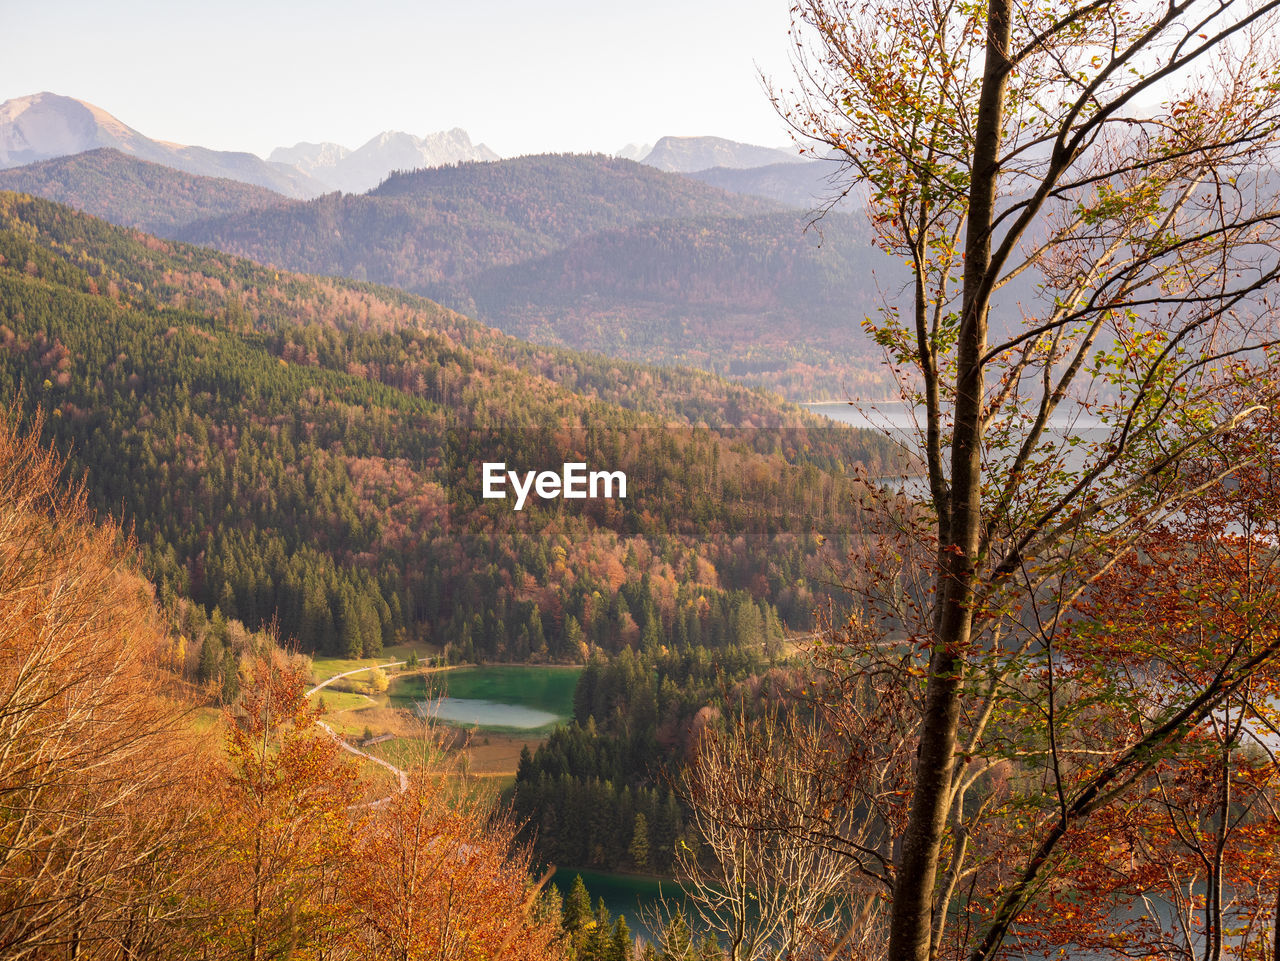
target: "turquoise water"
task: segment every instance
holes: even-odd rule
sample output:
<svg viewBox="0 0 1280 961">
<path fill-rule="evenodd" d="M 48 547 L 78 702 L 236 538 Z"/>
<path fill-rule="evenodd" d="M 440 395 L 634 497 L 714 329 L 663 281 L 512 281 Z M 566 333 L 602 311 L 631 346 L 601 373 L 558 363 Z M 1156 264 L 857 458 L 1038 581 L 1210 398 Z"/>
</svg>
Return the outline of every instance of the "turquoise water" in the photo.
<svg viewBox="0 0 1280 961">
<path fill-rule="evenodd" d="M 581 875 L 591 899 L 593 910 L 599 899 L 603 900 L 612 917 L 623 915 L 632 934 L 653 940 L 653 927 L 659 916 L 664 899 L 672 909 L 685 903 L 686 893 L 675 881 L 560 867 L 551 880 L 566 897 L 577 875 Z M 696 918 L 689 919 L 695 930 L 702 930 Z M 685 907 L 687 917 L 691 909 Z"/>
<path fill-rule="evenodd" d="M 523 735 L 546 735 L 557 725 L 568 721 L 572 715 L 573 694 L 581 667 L 502 665 L 405 675 L 393 678 L 388 694 L 392 704 L 413 709 L 421 716 L 430 715 L 441 722 L 495 732 Z"/>
<path fill-rule="evenodd" d="M 517 704 L 506 704 L 488 700 L 443 697 L 436 701 L 417 702 L 419 716 L 430 716 L 437 720 L 460 725 L 528 731 L 555 724 L 565 719 L 557 714 Z"/>
</svg>

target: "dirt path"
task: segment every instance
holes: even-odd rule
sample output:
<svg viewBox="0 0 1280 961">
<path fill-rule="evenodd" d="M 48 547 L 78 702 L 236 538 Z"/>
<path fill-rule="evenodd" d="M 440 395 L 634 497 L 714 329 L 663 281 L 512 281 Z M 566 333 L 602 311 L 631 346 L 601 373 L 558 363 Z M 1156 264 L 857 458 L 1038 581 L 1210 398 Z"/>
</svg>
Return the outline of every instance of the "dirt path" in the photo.
<svg viewBox="0 0 1280 961">
<path fill-rule="evenodd" d="M 382 798 L 374 801 L 353 805 L 354 808 L 372 808 L 386 805 L 396 793 L 401 793 L 408 788 L 408 775 L 401 769 L 384 760 L 352 746 L 328 725 L 322 721 L 317 721 L 320 727 L 324 729 L 335 742 L 346 751 L 352 754 L 381 766 L 396 776 L 399 785 L 397 791 Z M 335 681 L 357 674 L 376 669 L 404 665 L 406 661 L 395 661 L 361 668 L 335 675 L 321 682 L 306 692 L 306 698 L 313 695 Z"/>
</svg>

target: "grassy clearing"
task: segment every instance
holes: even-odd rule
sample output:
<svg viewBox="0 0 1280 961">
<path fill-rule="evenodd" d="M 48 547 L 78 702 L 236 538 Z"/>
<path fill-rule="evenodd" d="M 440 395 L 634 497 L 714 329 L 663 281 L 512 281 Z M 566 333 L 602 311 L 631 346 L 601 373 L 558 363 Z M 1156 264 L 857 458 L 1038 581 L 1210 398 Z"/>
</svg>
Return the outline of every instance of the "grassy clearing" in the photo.
<svg viewBox="0 0 1280 961">
<path fill-rule="evenodd" d="M 368 753 L 406 770 L 425 760 L 442 763 L 438 747 L 425 745 L 422 722 L 410 713 L 414 703 L 447 691 L 451 697 L 531 707 L 565 717 L 572 715 L 572 698 L 581 667 L 524 665 L 424 670 L 391 675 L 391 687 L 387 694 L 371 696 L 328 686 L 313 696 L 324 699 L 324 720 L 338 735 L 357 743 L 366 735 L 393 735 L 392 739 L 364 748 Z M 451 743 L 446 767 L 455 762 L 480 791 L 500 791 L 512 786 L 522 748 L 535 751 L 555 724 L 536 729 L 452 726 L 444 737 Z M 315 684 L 339 674 L 407 658 L 412 647 L 404 645 L 389 649 L 376 659 L 317 658 L 312 662 Z M 395 779 L 379 765 L 362 762 L 362 778 L 371 797 L 395 790 Z M 360 674 L 349 680 L 360 681 Z"/>
<path fill-rule="evenodd" d="M 438 763 L 440 758 L 440 751 L 429 743 L 425 744 L 421 736 L 408 735 L 395 738 L 366 748 L 367 753 L 378 757 L 404 769 L 408 769 L 425 760 Z"/>
<path fill-rule="evenodd" d="M 206 706 L 194 708 L 186 714 L 186 720 L 190 729 L 197 734 L 204 735 L 214 733 L 221 733 L 222 727 L 222 711 L 219 707 Z"/>
<path fill-rule="evenodd" d="M 406 660 L 415 649 L 420 658 L 424 659 L 429 655 L 423 645 L 402 644 L 388 647 L 377 657 L 352 659 L 332 657 L 314 657 L 312 663 L 312 675 L 315 683 L 319 683 L 333 676 L 362 668 L 378 666 L 392 661 Z"/>
<path fill-rule="evenodd" d="M 374 736 L 380 736 L 388 733 L 398 736 L 411 736 L 418 726 L 418 722 L 401 711 L 391 709 L 375 704 L 326 717 L 326 721 L 334 731 L 341 735 L 361 739 L 368 733 Z"/>
<path fill-rule="evenodd" d="M 314 695 L 317 701 L 323 701 L 325 718 L 347 711 L 359 710 L 373 706 L 376 702 L 364 695 L 354 693 L 325 689 Z"/>
<path fill-rule="evenodd" d="M 502 788 L 514 783 L 521 750 L 527 746 L 532 754 L 542 742 L 540 738 L 476 734 L 470 738 L 470 742 L 449 751 L 447 760 L 442 757 L 438 748 L 430 741 L 424 741 L 422 735 L 399 737 L 366 748 L 369 753 L 407 770 L 422 761 L 432 765 L 453 763 L 458 765 L 457 770 L 471 777 L 484 779 L 490 786 Z M 466 734 L 455 734 L 454 741 L 466 741 Z"/>
<path fill-rule="evenodd" d="M 542 742 L 541 738 L 513 737 L 498 735 L 480 735 L 473 739 L 467 750 L 470 774 L 493 776 L 511 776 L 513 783 L 522 748 L 527 747 L 532 754 Z"/>
</svg>

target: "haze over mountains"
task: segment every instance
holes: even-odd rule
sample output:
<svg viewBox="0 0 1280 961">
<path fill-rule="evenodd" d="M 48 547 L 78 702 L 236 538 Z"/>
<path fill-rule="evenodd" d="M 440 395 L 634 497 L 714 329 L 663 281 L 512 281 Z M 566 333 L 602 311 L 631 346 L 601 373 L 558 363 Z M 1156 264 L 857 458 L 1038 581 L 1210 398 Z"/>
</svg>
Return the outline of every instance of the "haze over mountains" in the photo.
<svg viewBox="0 0 1280 961">
<path fill-rule="evenodd" d="M 44 92 L 6 100 L 0 107 L 0 170 L 101 148 L 113 148 L 125 154 L 203 176 L 224 177 L 263 186 L 289 197 L 308 198 L 333 190 L 358 194 L 379 185 L 390 173 L 471 161 L 496 161 L 500 156 L 485 144 L 473 144 L 467 131 L 460 128 L 419 136 L 399 131 L 383 131 L 355 150 L 334 142 L 303 143 L 275 148 L 266 161 L 248 152 L 221 151 L 151 139 L 92 103 L 52 93 Z M 653 145 L 631 143 L 615 154 L 669 172 L 689 173 L 713 168 L 744 169 L 774 164 L 800 164 L 806 162 L 788 149 L 763 147 L 715 137 L 667 137 Z"/>
<path fill-rule="evenodd" d="M 202 176 L 231 179 L 264 187 L 291 197 L 310 197 L 324 191 L 322 186 L 292 166 L 268 163 L 250 153 L 219 151 L 152 140 L 98 107 L 72 98 L 45 92 L 8 100 L 0 105 L 0 170 L 104 147 L 114 148 L 127 155 Z"/>
<path fill-rule="evenodd" d="M 805 163 L 806 161 L 791 150 L 756 146 L 710 136 L 690 137 L 667 136 L 660 139 L 640 162 L 667 172 L 689 173 L 718 167 L 740 169 L 782 163 Z"/>
<path fill-rule="evenodd" d="M 273 162 L 292 165 L 329 188 L 347 193 L 362 193 L 376 187 L 393 170 L 411 170 L 468 161 L 496 161 L 500 156 L 484 144 L 473 145 L 466 131 L 457 128 L 420 138 L 403 132 L 385 131 L 354 151 L 335 143 L 300 143 L 290 148 L 276 148 L 268 158 Z"/>
<path fill-rule="evenodd" d="M 798 163 L 793 161 L 748 168 L 716 167 L 691 172 L 685 175 L 728 192 L 767 198 L 792 207 L 807 211 L 823 208 L 841 188 L 835 184 L 839 169 L 835 161 L 811 161 Z M 860 207 L 865 203 L 866 191 L 860 185 L 844 205 L 846 209 Z"/>
<path fill-rule="evenodd" d="M 247 152 L 230 152 L 158 141 L 144 135 L 101 108 L 87 102 L 46 92 L 12 99 L 0 104 L 0 170 L 104 148 L 112 148 L 126 155 L 201 176 L 225 178 L 264 187 L 290 198 L 310 198 L 329 191 L 362 192 L 379 184 L 392 170 L 407 170 L 466 161 L 496 160 L 499 156 L 483 144 L 473 145 L 467 133 L 460 129 L 419 137 L 395 131 L 384 132 L 354 151 L 334 143 L 300 143 L 290 148 L 278 147 L 267 161 Z"/>
<path fill-rule="evenodd" d="M 635 362 L 690 365 L 779 391 L 793 400 L 876 395 L 885 389 L 856 322 L 875 308 L 873 265 L 887 278 L 894 267 L 870 256 L 865 224 L 835 213 L 811 231 L 808 213 L 831 195 L 830 164 L 799 160 L 786 152 L 708 137 L 662 138 L 640 163 L 601 155 L 550 155 L 503 160 L 459 129 L 423 138 L 388 131 L 353 152 L 332 142 L 281 148 L 252 169 L 297 175 L 275 191 L 227 177 L 215 179 L 179 170 L 176 160 L 198 150 L 153 142 L 99 109 L 68 98 L 40 95 L 5 103 L 0 138 L 5 164 L 103 141 L 111 145 L 0 170 L 0 188 L 46 197 L 120 224 L 299 271 L 375 281 L 427 296 L 512 334 L 545 344 L 598 351 Z M 710 162 L 720 165 L 683 174 L 661 171 L 658 166 L 698 168 Z M 298 182 L 309 183 L 314 199 L 299 200 Z M 384 165 L 402 171 L 374 186 Z"/>
<path fill-rule="evenodd" d="M 105 147 L 0 171 L 0 189 L 24 193 L 63 203 L 122 226 L 133 227 L 162 236 L 169 236 L 178 228 L 201 219 L 293 202 L 282 194 L 263 187 L 228 178 L 203 177 L 126 155 L 117 149 Z"/>
<path fill-rule="evenodd" d="M 688 364 L 779 390 L 794 400 L 876 391 L 875 366 L 852 315 L 860 317 L 875 309 L 867 233 L 857 218 L 831 215 L 819 232 L 806 230 L 808 214 L 757 198 L 731 194 L 692 179 L 604 155 L 548 155 L 430 169 L 394 176 L 369 194 L 337 196 L 199 221 L 174 232 L 180 239 L 295 270 L 384 283 L 431 298 L 523 338 L 649 363 Z"/>
</svg>

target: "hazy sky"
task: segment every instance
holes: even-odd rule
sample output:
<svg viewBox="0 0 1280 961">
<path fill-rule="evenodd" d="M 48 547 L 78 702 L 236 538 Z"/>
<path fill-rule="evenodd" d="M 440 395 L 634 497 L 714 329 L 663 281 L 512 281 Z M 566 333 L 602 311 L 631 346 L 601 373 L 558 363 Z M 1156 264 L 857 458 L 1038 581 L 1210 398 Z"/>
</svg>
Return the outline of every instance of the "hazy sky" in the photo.
<svg viewBox="0 0 1280 961">
<path fill-rule="evenodd" d="M 0 0 L 4 39 L 0 68 L 0 100 L 46 90 L 92 102 L 152 138 L 267 154 L 275 146 L 328 139 L 354 148 L 385 129 L 422 134 L 460 126 L 504 156 L 549 150 L 613 152 L 629 142 L 652 142 L 662 135 L 710 134 L 766 145 L 784 145 L 788 138 L 759 84 L 757 67 L 785 82 L 791 78 L 787 57 L 788 0 L 473 0 L 466 2 L 379 0 L 121 0 Z"/>
</svg>

